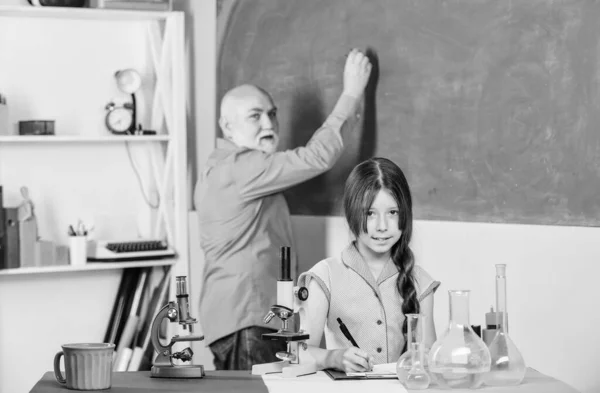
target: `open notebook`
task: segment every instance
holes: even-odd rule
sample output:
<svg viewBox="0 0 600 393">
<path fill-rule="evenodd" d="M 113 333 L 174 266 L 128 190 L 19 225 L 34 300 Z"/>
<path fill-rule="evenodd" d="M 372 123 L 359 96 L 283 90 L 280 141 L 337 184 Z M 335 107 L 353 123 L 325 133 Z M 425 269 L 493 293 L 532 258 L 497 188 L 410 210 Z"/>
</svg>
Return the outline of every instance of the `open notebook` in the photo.
<svg viewBox="0 0 600 393">
<path fill-rule="evenodd" d="M 346 373 L 341 371 L 333 370 L 324 370 L 332 379 L 337 380 L 360 379 L 393 379 L 397 378 L 396 371 L 396 362 L 392 363 L 380 364 L 374 366 L 372 371 L 368 372 L 356 372 Z"/>
</svg>

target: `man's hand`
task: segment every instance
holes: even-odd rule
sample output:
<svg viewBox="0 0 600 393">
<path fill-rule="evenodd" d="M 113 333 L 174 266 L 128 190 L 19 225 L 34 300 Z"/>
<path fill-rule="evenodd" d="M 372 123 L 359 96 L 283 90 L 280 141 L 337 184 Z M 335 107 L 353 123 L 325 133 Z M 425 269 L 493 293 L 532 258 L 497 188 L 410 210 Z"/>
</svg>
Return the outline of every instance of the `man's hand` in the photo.
<svg viewBox="0 0 600 393">
<path fill-rule="evenodd" d="M 355 347 L 351 347 L 345 350 L 340 350 L 338 353 L 337 368 L 345 372 L 364 372 L 371 371 L 373 366 L 373 361 L 372 357 L 368 355 L 368 353 L 361 349 Z"/>
<path fill-rule="evenodd" d="M 344 84 L 343 93 L 352 97 L 359 98 L 363 93 L 369 78 L 372 66 L 366 55 L 365 55 L 357 49 L 352 49 L 348 55 L 345 66 L 344 73 Z"/>
</svg>

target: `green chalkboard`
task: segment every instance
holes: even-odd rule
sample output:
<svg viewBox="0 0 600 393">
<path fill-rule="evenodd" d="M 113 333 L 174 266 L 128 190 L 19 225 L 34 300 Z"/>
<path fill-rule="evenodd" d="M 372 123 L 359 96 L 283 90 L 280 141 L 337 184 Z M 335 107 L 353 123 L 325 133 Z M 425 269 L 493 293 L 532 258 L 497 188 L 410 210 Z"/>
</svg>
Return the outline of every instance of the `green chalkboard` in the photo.
<svg viewBox="0 0 600 393">
<path fill-rule="evenodd" d="M 391 158 L 405 170 L 413 191 L 415 217 L 419 219 L 594 226 L 600 222 L 600 1 L 587 0 L 368 0 L 226 0 L 219 16 L 218 99 L 230 88 L 241 83 L 256 83 L 272 93 L 279 110 L 283 148 L 295 147 L 306 142 L 332 108 L 341 89 L 341 72 L 346 54 L 352 46 L 368 50 L 376 66 L 374 82 L 366 94 L 362 119 L 348 124 L 354 134 L 335 169 L 286 193 L 293 214 L 340 215 L 343 183 L 354 164 L 374 155 Z"/>
</svg>

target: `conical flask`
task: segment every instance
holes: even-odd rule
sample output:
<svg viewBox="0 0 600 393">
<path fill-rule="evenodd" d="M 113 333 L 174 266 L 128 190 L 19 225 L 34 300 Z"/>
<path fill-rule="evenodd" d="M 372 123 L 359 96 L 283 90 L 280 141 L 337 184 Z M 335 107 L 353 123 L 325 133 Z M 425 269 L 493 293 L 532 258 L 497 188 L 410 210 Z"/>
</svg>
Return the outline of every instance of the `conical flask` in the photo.
<svg viewBox="0 0 600 393">
<path fill-rule="evenodd" d="M 407 340 L 406 345 L 407 351 L 402 354 L 397 361 L 396 368 L 397 376 L 400 382 L 405 386 L 408 374 L 412 367 L 414 359 L 413 354 L 414 348 L 413 344 L 419 344 L 423 343 L 423 331 L 426 316 L 418 314 L 406 314 L 407 324 Z M 423 367 L 427 370 L 427 359 L 428 351 L 423 345 L 419 345 L 419 350 L 424 353 Z"/>
<path fill-rule="evenodd" d="M 470 290 L 449 290 L 449 297 L 450 307 L 448 328 L 434 344 L 429 353 L 428 365 L 432 381 L 438 384 L 440 388 L 453 389 L 478 388 L 482 385 L 484 376 L 490 369 L 491 358 L 489 350 L 485 344 L 475 333 L 472 329 L 469 322 L 469 300 Z"/>
<path fill-rule="evenodd" d="M 491 386 L 500 386 L 517 385 L 521 383 L 524 378 L 526 371 L 526 366 L 523 358 L 520 352 L 509 336 L 508 331 L 506 300 L 506 264 L 496 264 L 496 308 L 498 320 L 497 323 L 497 332 L 489 347 L 491 358 L 491 366 L 490 371 L 485 377 L 485 384 Z"/>
</svg>

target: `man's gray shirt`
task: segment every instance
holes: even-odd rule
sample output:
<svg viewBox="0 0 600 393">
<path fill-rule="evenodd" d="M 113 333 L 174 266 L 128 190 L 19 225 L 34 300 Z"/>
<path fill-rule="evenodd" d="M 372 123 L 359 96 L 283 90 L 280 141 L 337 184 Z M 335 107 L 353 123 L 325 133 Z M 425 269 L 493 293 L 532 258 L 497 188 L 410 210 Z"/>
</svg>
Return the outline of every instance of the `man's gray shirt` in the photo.
<svg viewBox="0 0 600 393">
<path fill-rule="evenodd" d="M 282 246 L 292 246 L 292 262 L 295 267 L 295 255 L 289 210 L 282 191 L 312 178 L 330 169 L 342 153 L 343 141 L 340 132 L 342 126 L 357 108 L 357 100 L 343 94 L 331 114 L 306 145 L 295 149 L 269 154 L 256 150 L 239 147 L 225 139 L 218 139 L 216 148 L 210 156 L 196 186 L 194 201 L 199 218 L 200 244 L 205 256 L 204 278 L 201 290 L 200 307 L 200 320 L 207 344 L 250 326 L 266 326 L 276 329 L 280 328 L 279 324 L 266 325 L 262 320 L 271 305 L 276 304 L 276 285 L 279 269 L 279 251 Z"/>
</svg>

